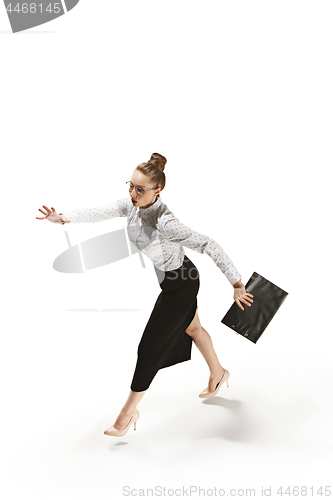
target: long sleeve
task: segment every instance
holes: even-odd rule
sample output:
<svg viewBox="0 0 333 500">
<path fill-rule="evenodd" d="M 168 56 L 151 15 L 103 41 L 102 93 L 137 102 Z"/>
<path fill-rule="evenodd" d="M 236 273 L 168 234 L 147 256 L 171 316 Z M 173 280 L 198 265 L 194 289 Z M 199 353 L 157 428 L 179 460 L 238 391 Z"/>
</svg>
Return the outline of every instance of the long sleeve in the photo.
<svg viewBox="0 0 333 500">
<path fill-rule="evenodd" d="M 166 218 L 161 224 L 161 235 L 169 241 L 178 243 L 199 253 L 209 255 L 220 270 L 221 270 L 232 285 L 242 278 L 241 276 L 231 260 L 226 253 L 216 241 L 209 237 L 191 229 L 180 222 L 174 215 L 172 218 Z"/>
<path fill-rule="evenodd" d="M 72 210 L 68 210 L 61 213 L 66 217 L 72 223 L 93 223 L 103 221 L 114 218 L 119 217 L 126 217 L 128 212 L 129 206 L 129 202 L 128 197 L 126 197 L 113 202 L 96 207 L 90 208 L 80 208 Z"/>
</svg>

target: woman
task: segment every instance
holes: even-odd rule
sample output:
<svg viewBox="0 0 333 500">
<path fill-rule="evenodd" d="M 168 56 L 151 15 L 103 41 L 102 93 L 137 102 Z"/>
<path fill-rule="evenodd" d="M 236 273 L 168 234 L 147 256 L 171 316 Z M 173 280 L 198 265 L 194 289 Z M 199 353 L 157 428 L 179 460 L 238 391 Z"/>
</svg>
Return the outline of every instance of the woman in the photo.
<svg viewBox="0 0 333 500">
<path fill-rule="evenodd" d="M 239 307 L 244 310 L 241 301 L 250 307 L 253 295 L 246 292 L 241 276 L 223 249 L 212 239 L 195 231 L 180 223 L 160 198 L 160 192 L 164 189 L 166 181 L 164 171 L 167 159 L 158 153 L 153 153 L 149 161 L 138 165 L 134 171 L 131 180 L 127 182 L 130 196 L 96 208 L 71 210 L 58 214 L 52 206 L 52 211 L 43 206 L 46 211 L 39 209 L 46 217 L 35 217 L 42 220 L 47 218 L 52 223 L 71 223 L 97 222 L 116 217 L 127 217 L 127 227 L 129 239 L 152 260 L 162 291 L 158 297 L 139 344 L 137 360 L 128 398 L 113 425 L 104 432 L 108 435 L 119 436 L 125 435 L 133 422 L 136 430 L 136 423 L 140 415 L 137 406 L 159 369 L 177 364 L 191 359 L 191 350 L 193 340 L 211 369 L 208 387 L 198 395 L 203 398 L 213 397 L 218 391 L 223 383 L 228 381 L 230 374 L 220 363 L 214 350 L 210 335 L 201 325 L 198 315 L 197 304 L 197 294 L 200 286 L 198 270 L 191 260 L 185 255 L 183 245 L 198 252 L 208 254 L 225 275 L 235 290 L 233 297 Z"/>
</svg>

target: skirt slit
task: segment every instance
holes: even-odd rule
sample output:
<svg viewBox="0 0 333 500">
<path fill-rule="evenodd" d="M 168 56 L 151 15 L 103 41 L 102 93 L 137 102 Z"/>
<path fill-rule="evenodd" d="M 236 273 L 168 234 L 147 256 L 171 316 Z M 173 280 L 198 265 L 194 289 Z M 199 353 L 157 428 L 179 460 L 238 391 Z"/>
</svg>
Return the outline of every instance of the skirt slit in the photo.
<svg viewBox="0 0 333 500">
<path fill-rule="evenodd" d="M 147 390 L 159 369 L 172 366 L 178 363 L 190 360 L 193 340 L 185 331 L 192 321 L 195 315 L 197 307 L 197 296 L 200 285 L 199 272 L 191 260 L 185 254 L 183 264 L 178 269 L 164 272 L 154 267 L 162 290 L 157 299 L 138 346 L 137 361 L 130 389 L 136 392 Z"/>
</svg>

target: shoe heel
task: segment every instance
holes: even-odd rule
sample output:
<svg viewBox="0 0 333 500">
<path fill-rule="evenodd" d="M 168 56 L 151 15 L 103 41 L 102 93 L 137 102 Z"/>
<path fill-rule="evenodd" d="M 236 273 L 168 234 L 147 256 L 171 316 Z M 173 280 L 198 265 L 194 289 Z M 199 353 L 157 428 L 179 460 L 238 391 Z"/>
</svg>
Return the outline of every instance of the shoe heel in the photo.
<svg viewBox="0 0 333 500">
<path fill-rule="evenodd" d="M 227 383 L 227 387 L 229 387 L 228 380 L 226 381 Z"/>
<path fill-rule="evenodd" d="M 134 422 L 134 430 L 136 430 L 136 422 Z"/>
</svg>

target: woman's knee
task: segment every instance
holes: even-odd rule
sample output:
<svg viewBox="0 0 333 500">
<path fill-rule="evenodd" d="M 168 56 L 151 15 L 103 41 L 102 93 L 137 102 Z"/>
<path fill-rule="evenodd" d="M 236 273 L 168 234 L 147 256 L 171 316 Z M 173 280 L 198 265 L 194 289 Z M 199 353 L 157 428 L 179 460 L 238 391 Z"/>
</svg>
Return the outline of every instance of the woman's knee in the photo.
<svg viewBox="0 0 333 500">
<path fill-rule="evenodd" d="M 197 326 L 197 327 L 188 328 L 185 332 L 194 339 L 195 338 L 202 334 L 202 327 Z"/>
<path fill-rule="evenodd" d="M 198 309 L 196 309 L 195 315 L 192 321 L 185 331 L 186 333 L 192 337 L 195 337 L 201 334 L 202 331 L 202 327 L 198 316 Z"/>
</svg>

